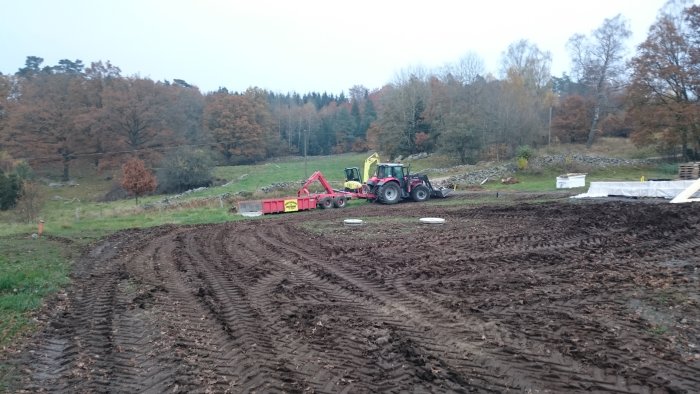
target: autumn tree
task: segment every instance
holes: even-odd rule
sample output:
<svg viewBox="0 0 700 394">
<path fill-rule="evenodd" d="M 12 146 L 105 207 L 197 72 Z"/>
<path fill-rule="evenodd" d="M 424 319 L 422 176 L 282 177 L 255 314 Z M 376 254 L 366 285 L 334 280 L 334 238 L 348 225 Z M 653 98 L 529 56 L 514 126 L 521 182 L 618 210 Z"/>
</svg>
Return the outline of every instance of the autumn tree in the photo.
<svg viewBox="0 0 700 394">
<path fill-rule="evenodd" d="M 42 72 L 28 71 L 22 74 L 26 76 L 20 78 L 20 89 L 12 106 L 7 127 L 8 131 L 4 133 L 5 143 L 16 156 L 27 155 L 49 160 L 58 159 L 62 164 L 62 178 L 65 182 L 69 179 L 71 162 L 76 159 L 76 154 L 84 149 L 86 136 L 79 124 L 79 120 L 91 108 L 84 106 L 85 92 L 82 76 L 75 71 L 65 72 L 45 68 Z M 32 70 L 37 69 L 41 63 L 32 63 Z"/>
<path fill-rule="evenodd" d="M 267 157 L 268 145 L 277 142 L 269 140 L 273 138 L 272 125 L 272 119 L 265 103 L 265 98 L 260 96 L 261 92 L 253 89 L 242 95 L 238 94 L 218 93 L 209 96 L 204 109 L 204 124 L 216 145 L 218 150 L 223 156 L 226 162 L 230 164 L 250 163 Z"/>
<path fill-rule="evenodd" d="M 210 97 L 204 111 L 204 123 L 216 145 L 217 149 L 223 156 L 227 164 L 233 164 L 251 162 L 262 159 L 265 155 L 265 148 L 262 128 L 255 121 L 254 106 L 245 96 L 218 93 Z"/>
<path fill-rule="evenodd" d="M 590 127 L 589 127 L 594 104 L 589 98 L 579 95 L 569 95 L 562 99 L 561 104 L 557 106 L 552 121 L 552 130 L 553 136 L 557 137 L 560 142 L 565 143 L 585 143 L 587 140 Z"/>
<path fill-rule="evenodd" d="M 167 97 L 165 104 L 165 118 L 167 127 L 172 130 L 177 140 L 185 142 L 189 144 L 203 144 L 209 142 L 208 136 L 203 130 L 203 125 L 204 97 L 196 86 L 191 85 L 184 81 L 177 79 L 173 84 L 164 88 L 163 92 Z"/>
<path fill-rule="evenodd" d="M 85 105 L 94 109 L 85 113 L 79 120 L 80 126 L 88 136 L 86 146 L 91 153 L 90 157 L 95 168 L 100 169 L 104 166 L 108 166 L 116 158 L 108 156 L 109 150 L 118 150 L 111 127 L 109 117 L 104 108 L 103 93 L 109 87 L 113 87 L 121 77 L 121 70 L 109 62 L 96 61 L 86 68 L 84 73 L 86 94 Z"/>
<path fill-rule="evenodd" d="M 639 45 L 637 54 L 630 63 L 633 69 L 632 82 L 629 90 L 632 107 L 631 116 L 638 127 L 634 137 L 638 143 L 656 145 L 661 148 L 669 148 L 680 145 L 685 159 L 700 157 L 700 103 L 698 94 L 700 86 L 700 59 L 697 54 L 700 49 L 700 7 L 692 6 L 675 15 L 663 10 L 657 20 L 651 27 L 646 40 Z"/>
<path fill-rule="evenodd" d="M 157 181 L 155 176 L 150 170 L 146 168 L 145 163 L 141 160 L 137 158 L 132 158 L 125 163 L 122 167 L 122 171 L 121 186 L 127 191 L 129 195 L 134 195 L 135 197 L 136 204 L 138 204 L 138 197 L 155 191 L 157 186 Z"/>
<path fill-rule="evenodd" d="M 624 62 L 625 48 L 625 41 L 632 35 L 628 23 L 619 13 L 617 16 L 604 20 L 603 24 L 588 36 L 581 34 L 576 34 L 569 39 L 568 45 L 572 58 L 574 73 L 580 81 L 586 84 L 594 101 L 594 106 L 586 146 L 591 148 L 598 128 L 598 123 L 603 113 L 610 92 L 618 88 L 624 75 L 625 66 Z"/>
<path fill-rule="evenodd" d="M 115 151 L 129 151 L 135 153 L 140 157 L 154 161 L 159 156 L 157 148 L 175 144 L 176 140 L 173 135 L 172 129 L 167 126 L 167 97 L 163 86 L 151 80 L 131 77 L 119 79 L 104 87 L 104 91 L 102 95 L 102 114 L 101 119 L 111 138 L 107 142 L 109 146 L 108 150 Z"/>
</svg>

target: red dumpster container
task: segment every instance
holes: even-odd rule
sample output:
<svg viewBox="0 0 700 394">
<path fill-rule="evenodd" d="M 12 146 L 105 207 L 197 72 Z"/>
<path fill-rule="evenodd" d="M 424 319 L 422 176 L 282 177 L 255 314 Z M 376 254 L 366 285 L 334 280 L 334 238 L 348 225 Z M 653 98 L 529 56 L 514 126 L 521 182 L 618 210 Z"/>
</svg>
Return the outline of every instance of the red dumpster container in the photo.
<svg viewBox="0 0 700 394">
<path fill-rule="evenodd" d="M 285 197 L 277 199 L 272 199 L 262 200 L 262 210 L 263 214 L 279 213 L 288 212 L 293 212 L 314 209 L 316 208 L 316 197 L 306 196 L 308 197 Z"/>
</svg>

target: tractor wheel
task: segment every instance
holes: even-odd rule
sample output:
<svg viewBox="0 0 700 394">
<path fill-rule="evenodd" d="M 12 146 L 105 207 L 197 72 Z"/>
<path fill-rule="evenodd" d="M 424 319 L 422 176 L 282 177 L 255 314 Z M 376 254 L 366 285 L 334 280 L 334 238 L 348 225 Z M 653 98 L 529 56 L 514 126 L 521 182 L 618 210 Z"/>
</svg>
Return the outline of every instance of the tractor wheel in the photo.
<svg viewBox="0 0 700 394">
<path fill-rule="evenodd" d="M 419 202 L 425 201 L 429 199 L 430 197 L 430 192 L 427 186 L 423 185 L 417 185 L 411 192 L 411 197 L 414 201 Z"/>
<path fill-rule="evenodd" d="M 319 208 L 323 209 L 332 208 L 333 206 L 333 199 L 332 201 L 331 197 L 324 197 L 319 200 L 317 204 Z"/>
<path fill-rule="evenodd" d="M 346 206 L 347 201 L 345 197 L 337 197 L 333 199 L 333 206 L 336 208 L 342 208 Z"/>
<path fill-rule="evenodd" d="M 397 203 L 400 199 L 400 189 L 398 185 L 394 182 L 390 182 L 380 187 L 378 195 L 378 199 L 383 202 L 387 204 L 393 204 Z"/>
</svg>

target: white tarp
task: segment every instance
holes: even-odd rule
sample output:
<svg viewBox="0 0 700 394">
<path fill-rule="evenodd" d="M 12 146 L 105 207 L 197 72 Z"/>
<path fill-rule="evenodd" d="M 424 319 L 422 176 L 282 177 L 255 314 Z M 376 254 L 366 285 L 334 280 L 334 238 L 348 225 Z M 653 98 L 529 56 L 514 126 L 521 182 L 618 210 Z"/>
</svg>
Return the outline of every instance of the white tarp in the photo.
<svg viewBox="0 0 700 394">
<path fill-rule="evenodd" d="M 672 199 L 692 184 L 695 180 L 680 180 L 678 181 L 657 181 L 635 182 L 591 182 L 589 190 L 585 193 L 574 196 L 572 198 L 602 197 L 613 196 L 638 197 L 655 197 Z"/>
<path fill-rule="evenodd" d="M 576 173 L 571 173 L 563 175 L 556 178 L 556 189 L 564 188 L 568 188 L 585 187 L 585 180 L 586 174 Z"/>
</svg>

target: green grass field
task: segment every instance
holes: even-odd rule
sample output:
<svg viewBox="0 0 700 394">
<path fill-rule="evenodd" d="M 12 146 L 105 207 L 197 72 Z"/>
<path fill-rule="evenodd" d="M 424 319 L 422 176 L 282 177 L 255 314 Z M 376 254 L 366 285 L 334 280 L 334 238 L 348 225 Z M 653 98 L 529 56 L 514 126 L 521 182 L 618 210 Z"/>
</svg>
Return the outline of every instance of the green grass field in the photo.
<svg viewBox="0 0 700 394">
<path fill-rule="evenodd" d="M 74 246 L 50 240 L 46 238 L 36 239 L 16 237 L 0 237 L 0 249 L 2 253 L 0 257 L 0 347 L 7 345 L 15 336 L 32 327 L 31 312 L 40 307 L 43 297 L 58 290 L 69 282 L 68 275 L 70 267 L 69 261 L 77 250 Z"/>
<path fill-rule="evenodd" d="M 321 170 L 334 187 L 340 187 L 344 179 L 344 167 L 361 167 L 369 153 L 317 157 L 280 159 L 261 164 L 215 168 L 215 177 L 226 180 L 224 185 L 210 188 L 180 196 L 150 196 L 139 199 L 139 206 L 133 199 L 110 202 L 99 202 L 112 185 L 113 180 L 84 168 L 75 171 L 77 186 L 55 187 L 41 186 L 44 204 L 39 216 L 45 221 L 44 237 L 32 239 L 31 235 L 37 231 L 36 224 L 20 220 L 16 211 L 0 212 L 0 346 L 10 343 L 20 334 L 31 329 L 31 314 L 40 307 L 43 298 L 69 283 L 68 275 L 72 259 L 91 243 L 113 232 L 124 229 L 173 224 L 217 223 L 243 219 L 229 212 L 231 201 L 217 198 L 245 191 L 253 198 L 263 198 L 261 187 L 281 182 L 300 182 L 316 170 Z M 512 185 L 490 182 L 484 185 L 487 190 L 537 192 L 556 191 L 557 169 L 535 173 L 525 172 L 514 174 L 521 182 Z M 587 175 L 587 182 L 601 180 L 638 180 L 642 176 L 649 178 L 670 177 L 674 170 L 672 166 L 653 168 L 614 168 L 592 171 Z M 410 163 L 412 172 L 457 165 L 445 157 L 432 156 Z M 495 203 L 511 205 L 515 201 L 484 196 L 473 201 L 459 200 L 463 204 Z M 166 198 L 179 201 L 173 208 L 156 204 Z M 640 154 L 625 144 L 624 150 L 626 157 Z M 440 172 L 440 176 L 452 175 L 462 170 L 455 169 L 447 172 Z M 448 199 L 437 203 L 448 205 L 455 204 Z M 347 209 L 351 209 L 357 202 L 352 202 Z M 598 149 L 612 150 L 613 146 Z"/>
</svg>

